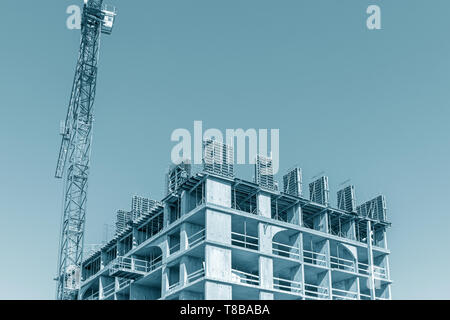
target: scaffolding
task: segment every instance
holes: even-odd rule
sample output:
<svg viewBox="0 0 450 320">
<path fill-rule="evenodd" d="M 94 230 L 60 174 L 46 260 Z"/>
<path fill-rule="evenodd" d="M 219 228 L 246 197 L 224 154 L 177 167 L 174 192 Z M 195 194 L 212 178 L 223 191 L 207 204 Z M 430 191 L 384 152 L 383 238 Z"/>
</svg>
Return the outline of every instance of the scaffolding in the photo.
<svg viewBox="0 0 450 320">
<path fill-rule="evenodd" d="M 310 198 L 311 201 L 317 203 L 327 206 L 328 206 L 329 202 L 329 191 L 328 178 L 327 176 L 323 176 L 309 184 Z"/>
<path fill-rule="evenodd" d="M 214 140 L 205 140 L 203 143 L 203 171 L 209 173 L 228 178 L 234 178 L 234 157 L 233 150 L 232 146 L 221 143 Z"/>
<path fill-rule="evenodd" d="M 191 175 L 191 165 L 187 159 L 179 164 L 175 165 L 172 165 L 169 169 L 168 173 L 166 175 L 166 195 L 175 192 Z"/>
<path fill-rule="evenodd" d="M 381 195 L 377 197 L 364 203 L 357 207 L 357 211 L 358 215 L 380 221 L 386 221 L 386 201 L 384 196 L 382 195 Z"/>
<path fill-rule="evenodd" d="M 270 190 L 277 190 L 276 183 L 274 179 L 273 166 L 273 162 L 271 158 L 260 155 L 256 155 L 255 174 L 255 182 L 262 188 Z"/>
<path fill-rule="evenodd" d="M 350 185 L 342 189 L 337 192 L 338 206 L 339 209 L 344 210 L 348 212 L 356 212 L 356 204 L 355 189 L 353 185 Z"/>
<path fill-rule="evenodd" d="M 287 174 L 283 176 L 283 191 L 288 194 L 296 196 L 301 196 L 302 194 L 302 172 L 301 168 L 295 168 L 291 170 L 287 173 Z"/>
</svg>

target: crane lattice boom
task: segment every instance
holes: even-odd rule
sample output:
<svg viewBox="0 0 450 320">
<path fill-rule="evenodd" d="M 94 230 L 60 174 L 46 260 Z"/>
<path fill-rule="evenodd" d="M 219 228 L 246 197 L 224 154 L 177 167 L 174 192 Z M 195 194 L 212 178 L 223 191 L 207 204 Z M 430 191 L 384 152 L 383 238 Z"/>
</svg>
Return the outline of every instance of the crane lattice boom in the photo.
<svg viewBox="0 0 450 320">
<path fill-rule="evenodd" d="M 66 119 L 61 128 L 62 140 L 55 174 L 55 178 L 63 178 L 64 193 L 57 275 L 57 299 L 77 299 L 81 278 L 81 265 L 83 257 L 83 250 L 88 182 L 92 134 L 94 98 L 95 99 L 100 41 L 100 34 L 111 34 L 116 10 L 109 10 L 103 4 L 103 0 L 89 0 L 84 3 L 81 27 L 81 40 L 79 54 Z"/>
</svg>

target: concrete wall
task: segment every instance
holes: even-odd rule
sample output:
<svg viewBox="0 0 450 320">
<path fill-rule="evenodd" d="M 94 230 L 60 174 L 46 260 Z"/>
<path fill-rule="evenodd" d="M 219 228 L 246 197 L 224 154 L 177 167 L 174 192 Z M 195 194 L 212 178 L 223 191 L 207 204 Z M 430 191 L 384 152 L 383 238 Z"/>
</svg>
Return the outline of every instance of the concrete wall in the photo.
<svg viewBox="0 0 450 320">
<path fill-rule="evenodd" d="M 206 200 L 208 203 L 231 208 L 231 183 L 216 180 L 212 178 L 208 178 L 206 181 Z"/>
</svg>

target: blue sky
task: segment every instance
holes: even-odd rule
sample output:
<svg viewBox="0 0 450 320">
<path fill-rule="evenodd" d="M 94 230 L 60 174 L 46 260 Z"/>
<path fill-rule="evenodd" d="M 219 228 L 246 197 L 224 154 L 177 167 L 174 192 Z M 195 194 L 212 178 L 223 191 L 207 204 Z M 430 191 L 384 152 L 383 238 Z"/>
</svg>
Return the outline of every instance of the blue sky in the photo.
<svg viewBox="0 0 450 320">
<path fill-rule="evenodd" d="M 97 92 L 93 150 L 89 192 L 86 243 L 100 243 L 104 223 L 113 223 L 115 210 L 129 207 L 133 193 L 162 199 L 165 172 L 170 161 L 171 133 L 176 128 L 193 129 L 193 120 L 202 120 L 204 128 L 280 128 L 280 173 L 297 163 L 303 168 L 305 183 L 322 170 L 329 176 L 333 203 L 339 183 L 350 178 L 356 189 L 358 204 L 382 193 L 387 197 L 389 219 L 393 224 L 388 235 L 391 258 L 392 292 L 395 299 L 450 298 L 448 268 L 450 261 L 450 217 L 447 204 L 450 193 L 450 134 L 448 124 L 450 113 L 450 20 L 450 2 L 443 0 L 425 1 L 333 0 L 255 0 L 129 1 L 109 0 L 118 8 L 119 14 L 113 36 L 103 38 Z M 0 52 L 0 230 L 0 299 L 53 299 L 54 293 L 62 188 L 61 183 L 53 178 L 59 145 L 59 121 L 65 118 L 79 43 L 79 32 L 66 29 L 66 8 L 79 0 L 25 1 L 2 0 L 0 26 L 2 45 Z M 365 27 L 366 9 L 371 4 L 379 4 L 382 10 L 382 30 L 370 31 Z M 250 168 L 240 169 L 245 178 L 251 178 Z"/>
</svg>

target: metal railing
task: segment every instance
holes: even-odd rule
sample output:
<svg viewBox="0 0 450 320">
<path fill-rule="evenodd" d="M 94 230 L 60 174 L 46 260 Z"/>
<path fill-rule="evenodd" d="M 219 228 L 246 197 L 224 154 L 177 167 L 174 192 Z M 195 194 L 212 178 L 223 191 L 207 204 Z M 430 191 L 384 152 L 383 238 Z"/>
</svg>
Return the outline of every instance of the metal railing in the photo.
<svg viewBox="0 0 450 320">
<path fill-rule="evenodd" d="M 174 254 L 174 253 L 179 251 L 180 249 L 180 243 L 178 243 L 169 248 L 169 254 Z"/>
<path fill-rule="evenodd" d="M 99 300 L 99 293 L 98 291 L 94 293 L 93 293 L 89 296 L 86 298 L 84 299 L 87 300 Z"/>
<path fill-rule="evenodd" d="M 302 283 L 300 282 L 282 278 L 277 277 L 273 277 L 273 288 L 278 290 L 296 293 L 301 295 L 302 287 Z"/>
<path fill-rule="evenodd" d="M 365 263 L 360 262 L 359 261 L 357 265 L 358 267 L 358 273 L 364 274 L 368 275 L 369 273 L 369 265 Z"/>
<path fill-rule="evenodd" d="M 272 214 L 272 219 L 273 219 L 284 222 L 289 223 L 288 218 L 288 217 L 287 213 L 284 214 L 276 213 L 273 216 Z"/>
<path fill-rule="evenodd" d="M 187 281 L 188 283 L 192 282 L 201 278 L 205 275 L 205 271 L 204 268 L 202 268 L 200 269 L 195 271 L 190 274 L 187 275 Z"/>
<path fill-rule="evenodd" d="M 372 266 L 373 268 L 373 273 L 375 277 L 380 278 L 386 279 L 387 277 L 387 275 L 386 268 L 378 266 Z"/>
<path fill-rule="evenodd" d="M 330 264 L 331 268 L 334 268 L 347 271 L 356 272 L 356 268 L 355 261 L 343 258 L 336 257 L 334 256 L 330 256 Z"/>
<path fill-rule="evenodd" d="M 239 283 L 247 284 L 250 285 L 259 286 L 260 280 L 259 276 L 249 273 L 241 271 L 236 269 L 232 269 L 232 281 Z"/>
<path fill-rule="evenodd" d="M 158 256 L 149 261 L 148 264 L 147 272 L 150 272 L 156 269 L 162 265 L 162 254 Z"/>
<path fill-rule="evenodd" d="M 332 288 L 332 296 L 334 300 L 356 300 L 358 297 L 358 293 L 356 292 L 349 291 L 340 289 Z"/>
<path fill-rule="evenodd" d="M 118 285 L 118 289 L 116 290 L 120 290 L 124 288 L 130 284 L 131 282 L 131 280 L 130 279 L 122 278 L 120 280 L 119 278 Z"/>
<path fill-rule="evenodd" d="M 233 209 L 247 213 L 258 215 L 258 213 L 257 206 L 253 207 L 252 205 L 251 209 L 249 206 L 248 210 L 242 209 L 236 201 L 235 203 L 233 199 L 232 207 Z"/>
<path fill-rule="evenodd" d="M 307 250 L 303 250 L 303 259 L 305 263 L 308 263 L 323 266 L 327 266 L 327 258 L 326 254 L 324 254 L 312 251 Z"/>
<path fill-rule="evenodd" d="M 255 250 L 259 250 L 259 241 L 258 237 L 250 236 L 248 235 L 235 232 L 231 232 L 231 239 L 232 245 L 250 249 Z"/>
<path fill-rule="evenodd" d="M 147 273 L 152 271 L 157 268 L 161 265 L 161 261 L 162 255 L 161 255 L 149 261 L 128 257 L 118 257 L 114 262 L 110 270 L 110 274 L 116 272 L 114 271 L 123 270 L 136 273 Z"/>
<path fill-rule="evenodd" d="M 364 294 L 360 293 L 360 300 L 371 300 L 371 295 Z"/>
<path fill-rule="evenodd" d="M 147 272 L 147 266 L 148 262 L 147 261 L 134 258 L 128 257 L 119 256 L 113 261 L 110 273 L 115 271 L 118 270 L 124 270 L 134 272 L 139 272 L 143 273 Z"/>
<path fill-rule="evenodd" d="M 315 299 L 328 299 L 329 297 L 329 289 L 326 287 L 309 284 L 304 283 L 304 294 L 306 298 Z"/>
<path fill-rule="evenodd" d="M 192 247 L 197 244 L 204 240 L 205 240 L 206 237 L 205 228 L 202 229 L 188 237 L 188 246 L 191 247 Z"/>
<path fill-rule="evenodd" d="M 169 285 L 168 291 L 171 291 L 180 286 L 180 282 L 176 282 L 171 285 Z"/>
<path fill-rule="evenodd" d="M 272 244 L 272 253 L 276 255 L 297 259 L 301 258 L 300 257 L 300 249 L 297 247 L 273 241 Z"/>
<path fill-rule="evenodd" d="M 372 270 L 374 277 L 386 279 L 388 278 L 386 268 L 378 266 L 372 266 Z M 360 262 L 358 262 L 358 273 L 369 275 L 370 273 L 370 267 L 368 264 Z"/>
<path fill-rule="evenodd" d="M 103 288 L 103 299 L 106 298 L 115 292 L 115 282 L 113 282 L 107 285 Z"/>
</svg>

